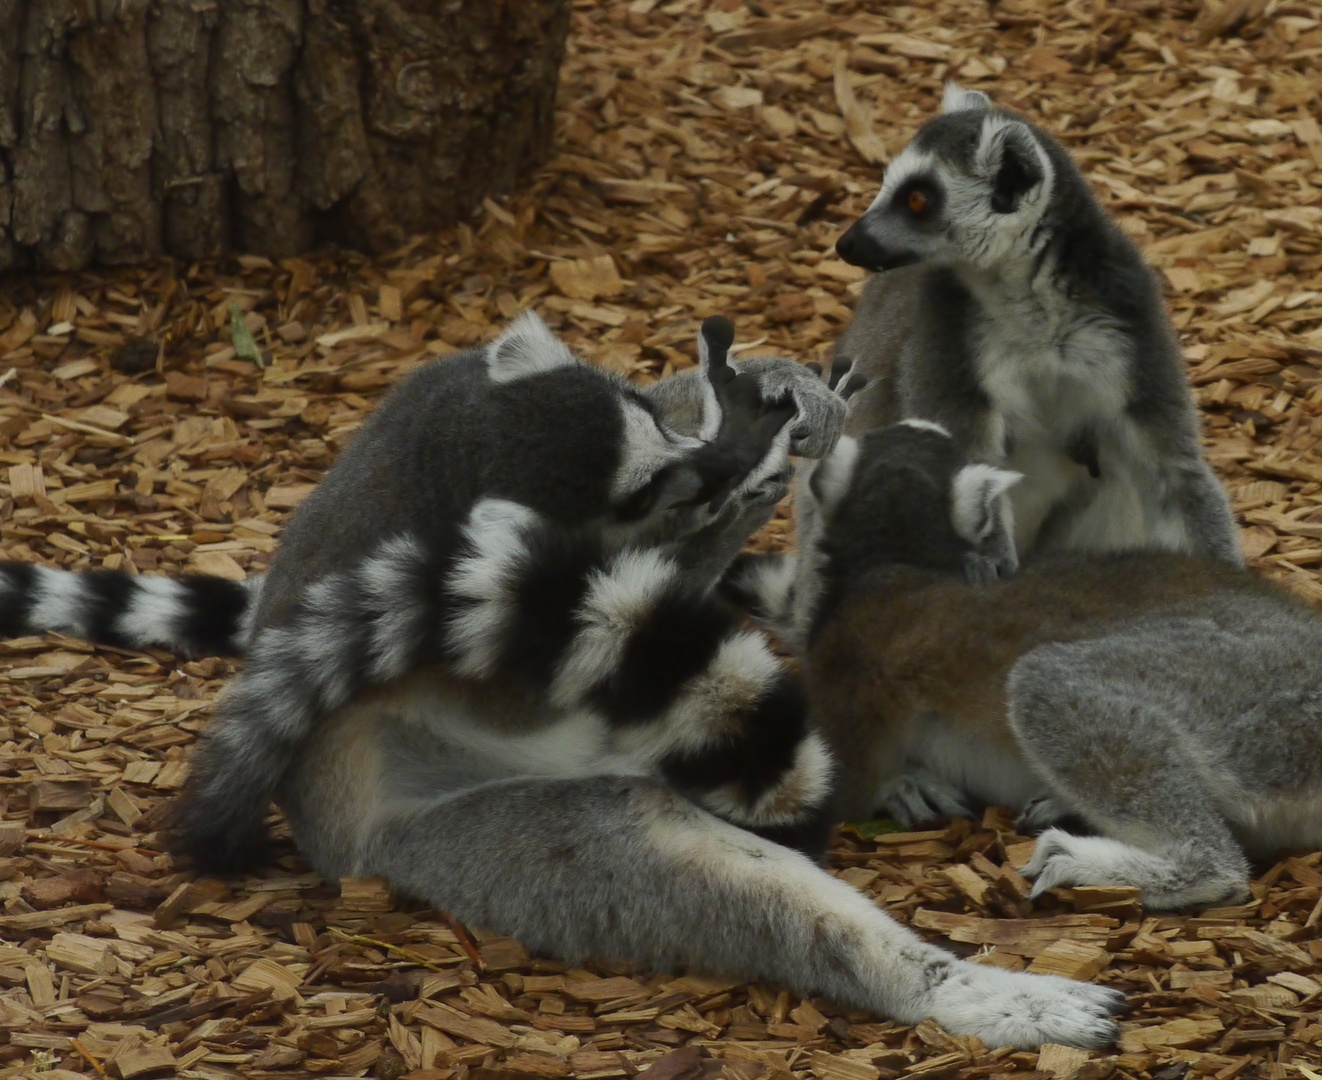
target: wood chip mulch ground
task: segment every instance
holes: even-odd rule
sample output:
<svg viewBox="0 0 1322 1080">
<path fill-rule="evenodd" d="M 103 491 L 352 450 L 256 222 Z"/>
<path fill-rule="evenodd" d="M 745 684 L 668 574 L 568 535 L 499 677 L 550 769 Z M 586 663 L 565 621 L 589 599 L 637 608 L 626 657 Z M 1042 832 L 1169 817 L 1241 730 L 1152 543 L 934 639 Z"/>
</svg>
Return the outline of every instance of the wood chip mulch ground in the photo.
<svg viewBox="0 0 1322 1080">
<path fill-rule="evenodd" d="M 646 381 L 691 364 L 697 320 L 716 311 L 733 316 L 748 347 L 822 360 L 848 317 L 861 275 L 832 256 L 833 240 L 875 193 L 882 164 L 936 108 L 945 77 L 986 89 L 1063 137 L 1104 199 L 1164 274 L 1215 465 L 1230 489 L 1252 564 L 1316 601 L 1322 594 L 1322 76 L 1322 7 L 1315 3 L 1247 0 L 1201 3 L 1000 0 L 884 5 L 841 0 L 578 1 L 561 94 L 558 153 L 527 190 L 463 225 L 376 260 L 345 254 L 10 279 L 0 289 L 0 536 L 4 558 L 158 573 L 198 570 L 239 578 L 269 563 L 285 521 L 387 387 L 414 365 L 476 341 L 531 304 L 590 359 Z M 904 922 L 987 963 L 1094 979 L 1126 990 L 1132 1004 L 1119 1046 L 1104 1052 L 990 1050 L 925 1023 L 913 1028 L 793 998 L 773 987 L 635 973 L 604 963 L 582 971 L 527 956 L 518 944 L 395 901 L 376 882 L 321 882 L 291 848 L 260 877 L 195 881 L 158 851 L 159 810 L 184 777 L 187 750 L 233 663 L 91 649 L 76 641 L 33 639 L 0 645 L 0 1074 L 227 1077 L 409 1075 L 430 1080 L 616 1080 L 650 1069 L 651 1080 L 982 1078 L 1322 1077 L 1322 852 L 1294 852 L 1259 870 L 1249 905 L 1191 916 L 1145 916 L 1125 890 L 1065 890 L 1031 906 L 1018 872 L 1030 849 L 1002 814 L 904 835 L 841 831 L 832 868 Z M 232 308 L 250 329 L 266 367 L 235 353 Z M 788 535 L 783 516 L 758 541 L 775 547 Z"/>
</svg>

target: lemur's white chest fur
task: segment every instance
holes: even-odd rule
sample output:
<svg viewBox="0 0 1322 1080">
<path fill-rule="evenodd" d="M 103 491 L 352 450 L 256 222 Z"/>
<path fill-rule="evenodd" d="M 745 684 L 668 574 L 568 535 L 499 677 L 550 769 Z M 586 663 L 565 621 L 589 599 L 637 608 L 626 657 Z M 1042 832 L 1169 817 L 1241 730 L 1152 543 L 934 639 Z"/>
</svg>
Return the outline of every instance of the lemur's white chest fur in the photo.
<svg viewBox="0 0 1322 1080">
<path fill-rule="evenodd" d="M 1038 287 L 968 274 L 964 280 L 982 303 L 982 315 L 974 336 L 974 367 L 992 408 L 982 452 L 991 461 L 1023 473 L 1026 479 L 1010 491 L 1020 551 L 1032 550 L 1053 507 L 1077 506 L 1064 534 L 1050 538 L 1053 544 L 1077 550 L 1116 550 L 1143 541 L 1165 547 L 1183 547 L 1183 527 L 1176 518 L 1165 522 L 1158 502 L 1141 494 L 1154 488 L 1138 474 L 1147 473 L 1142 434 L 1125 413 L 1131 394 L 1127 372 L 1129 343 L 1116 325 L 1068 299 L 1052 286 Z M 1100 477 L 1070 456 L 1070 447 L 1085 436 L 1095 444 Z"/>
</svg>

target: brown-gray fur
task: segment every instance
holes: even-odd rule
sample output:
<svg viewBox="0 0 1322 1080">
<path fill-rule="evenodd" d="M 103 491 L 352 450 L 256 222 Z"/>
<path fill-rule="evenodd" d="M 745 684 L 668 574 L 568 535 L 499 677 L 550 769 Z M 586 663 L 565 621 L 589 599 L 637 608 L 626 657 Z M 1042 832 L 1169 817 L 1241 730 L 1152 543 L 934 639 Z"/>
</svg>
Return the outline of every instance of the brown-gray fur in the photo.
<svg viewBox="0 0 1322 1080">
<path fill-rule="evenodd" d="M 838 815 L 858 819 L 882 810 L 908 821 L 966 813 L 980 805 L 1006 803 L 1025 809 L 1025 825 L 1046 829 L 1028 871 L 1042 889 L 1070 885 L 1134 885 L 1150 908 L 1175 908 L 1231 902 L 1247 897 L 1247 856 L 1322 842 L 1322 616 L 1283 589 L 1222 561 L 1164 552 L 1040 555 L 1008 579 L 971 585 L 960 554 L 973 548 L 952 523 L 949 507 L 967 460 L 954 442 L 929 429 L 899 425 L 866 434 L 852 452 L 849 437 L 817 469 L 829 469 L 835 456 L 852 458 L 852 482 L 816 511 L 823 518 L 820 603 L 806 621 L 811 626 L 805 669 L 814 722 L 845 767 L 837 783 Z M 1075 836 L 1055 825 L 1078 817 L 1100 836 Z M 813 498 L 816 488 L 801 484 L 796 499 Z"/>
</svg>

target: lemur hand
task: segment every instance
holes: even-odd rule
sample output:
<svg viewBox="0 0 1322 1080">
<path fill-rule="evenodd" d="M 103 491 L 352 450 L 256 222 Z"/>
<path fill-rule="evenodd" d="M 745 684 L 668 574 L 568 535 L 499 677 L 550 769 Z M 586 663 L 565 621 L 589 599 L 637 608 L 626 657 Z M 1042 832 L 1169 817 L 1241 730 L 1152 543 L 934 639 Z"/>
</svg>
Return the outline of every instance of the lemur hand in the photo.
<svg viewBox="0 0 1322 1080">
<path fill-rule="evenodd" d="M 846 410 L 845 401 L 831 390 L 820 376 L 820 370 L 790 359 L 774 357 L 757 357 L 733 363 L 737 372 L 754 376 L 765 400 L 792 399 L 797 412 L 791 423 L 790 454 L 808 458 L 822 458 L 831 452 L 843 430 Z"/>
</svg>

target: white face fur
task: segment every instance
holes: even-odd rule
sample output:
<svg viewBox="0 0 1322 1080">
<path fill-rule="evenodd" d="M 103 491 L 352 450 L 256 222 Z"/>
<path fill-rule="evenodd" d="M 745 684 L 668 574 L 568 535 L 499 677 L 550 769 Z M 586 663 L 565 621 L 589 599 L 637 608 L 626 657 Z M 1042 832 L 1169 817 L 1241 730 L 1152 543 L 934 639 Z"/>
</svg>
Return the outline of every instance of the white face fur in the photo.
<svg viewBox="0 0 1322 1080">
<path fill-rule="evenodd" d="M 930 122 L 888 167 L 882 187 L 869 209 L 842 239 L 838 250 L 846 260 L 873 270 L 924 261 L 963 263 L 982 269 L 1002 268 L 1031 255 L 1046 231 L 1035 229 L 1050 200 L 1055 178 L 1051 159 L 1030 127 L 1008 114 L 994 110 L 986 96 L 951 84 L 947 84 L 942 117 Z"/>
</svg>

